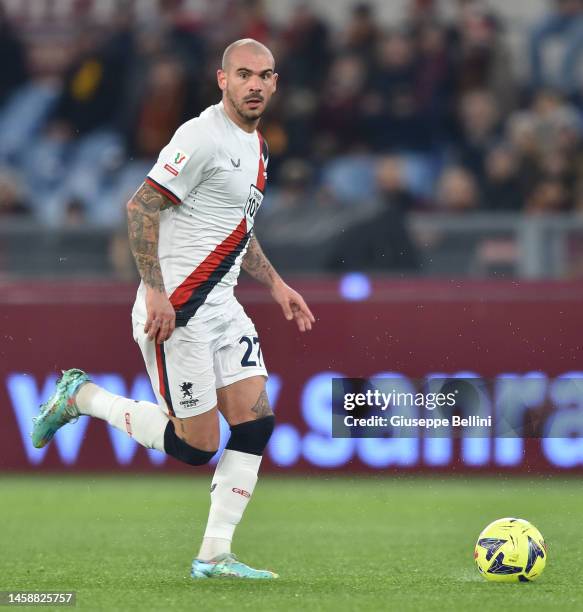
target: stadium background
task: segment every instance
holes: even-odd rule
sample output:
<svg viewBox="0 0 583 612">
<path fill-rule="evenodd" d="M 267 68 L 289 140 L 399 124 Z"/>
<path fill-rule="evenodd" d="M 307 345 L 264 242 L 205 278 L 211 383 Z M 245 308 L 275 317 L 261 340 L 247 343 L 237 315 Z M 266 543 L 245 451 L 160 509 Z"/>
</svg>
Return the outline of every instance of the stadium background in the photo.
<svg viewBox="0 0 583 612">
<path fill-rule="evenodd" d="M 252 36 L 273 47 L 280 76 L 279 90 L 261 126 L 271 150 L 267 193 L 256 225 L 260 242 L 285 279 L 304 294 L 318 320 L 313 332 L 302 336 L 287 324 L 263 288 L 242 277 L 237 295 L 255 320 L 270 373 L 269 393 L 277 415 L 277 428 L 265 456 L 264 470 L 290 479 L 262 479 L 240 548 L 254 552 L 250 534 L 258 536 L 284 570 L 299 578 L 277 605 L 289 610 L 301 590 L 304 607 L 322 609 L 384 609 L 385 587 L 399 609 L 519 608 L 525 601 L 505 591 L 480 592 L 471 563 L 472 540 L 488 520 L 517 513 L 533 520 L 564 554 L 551 565 L 552 581 L 528 605 L 577 609 L 579 504 L 578 481 L 567 476 L 583 471 L 582 398 L 565 375 L 582 370 L 583 234 L 583 2 L 577 0 L 392 0 L 384 2 L 261 0 L 3 0 L 0 7 L 0 461 L 5 533 L 5 588 L 29 585 L 29 560 L 46 567 L 57 554 L 61 574 L 46 572 L 39 585 L 79 585 L 98 607 L 132 608 L 144 585 L 120 578 L 141 571 L 170 599 L 159 600 L 151 589 L 152 607 L 187 606 L 188 596 L 170 582 L 179 557 L 192 552 L 168 512 L 189 522 L 194 511 L 197 531 L 204 528 L 209 470 L 191 471 L 93 420 L 62 429 L 47 450 L 34 450 L 29 442 L 30 421 L 61 368 L 83 367 L 110 390 L 140 398 L 152 397 L 138 350 L 132 341 L 129 316 L 137 279 L 127 244 L 123 207 L 178 124 L 219 99 L 213 78 L 222 48 L 237 37 Z M 515 401 L 532 408 L 548 405 L 563 418 L 565 438 L 428 444 L 421 440 L 337 440 L 330 437 L 330 378 L 334 375 L 367 376 L 395 371 L 412 381 L 436 372 L 470 372 L 493 381 L 515 380 Z M 311 567 L 356 554 L 368 595 L 356 577 L 326 575 L 328 590 L 298 564 L 307 547 L 295 543 L 310 540 Z M 102 561 L 84 547 L 85 536 L 98 549 L 117 532 L 108 561 L 124 559 L 105 580 L 78 576 L 76 564 Z M 390 574 L 379 584 L 372 561 L 390 540 Z M 93 520 L 59 518 L 64 500 Z M 275 609 L 274 601 L 254 593 L 258 608 Z M 153 559 L 147 536 L 155 532 L 160 553 Z M 374 526 L 374 512 L 387 516 L 386 527 Z M 38 542 L 52 542 L 52 552 L 39 552 Z M 342 537 L 347 514 L 353 539 Z M 410 563 L 423 573 L 410 582 Z M 39 528 L 39 511 L 53 520 Z M 454 600 L 461 581 L 466 599 Z M 124 508 L 140 520 L 121 519 Z M 68 539 L 58 537 L 66 523 Z"/>
<path fill-rule="evenodd" d="M 544 403 L 559 376 L 579 369 L 582 246 L 583 77 L 578 59 L 583 52 L 583 10 L 580 2 L 411 2 L 336 4 L 334 12 L 321 3 L 263 2 L 153 2 L 27 1 L 3 2 L 0 107 L 0 253 L 2 353 L 2 469 L 177 469 L 176 463 L 157 460 L 99 423 L 64 430 L 46 453 L 29 448 L 29 420 L 60 368 L 83 366 L 112 389 L 152 397 L 127 321 L 137 278 L 125 238 L 124 205 L 177 125 L 219 98 L 213 79 L 220 51 L 229 40 L 250 35 L 273 46 L 281 75 L 280 89 L 261 127 L 271 147 L 268 190 L 256 231 L 269 256 L 287 279 L 305 293 L 319 320 L 313 333 L 301 336 L 285 323 L 266 292 L 243 277 L 238 294 L 256 320 L 272 377 L 269 389 L 279 420 L 264 467 L 286 471 L 363 469 L 578 470 L 583 467 L 575 403 L 554 406 L 568 411 L 573 427 L 563 448 L 530 441 L 525 452 L 509 459 L 489 440 L 476 456 L 457 447 L 433 458 L 421 447 L 398 450 L 389 440 L 378 444 L 329 439 L 328 380 L 335 375 L 366 376 L 392 371 L 416 380 L 435 372 L 471 372 L 495 381 L 506 375 L 546 377 L 537 399 L 522 397 L 533 408 Z"/>
</svg>

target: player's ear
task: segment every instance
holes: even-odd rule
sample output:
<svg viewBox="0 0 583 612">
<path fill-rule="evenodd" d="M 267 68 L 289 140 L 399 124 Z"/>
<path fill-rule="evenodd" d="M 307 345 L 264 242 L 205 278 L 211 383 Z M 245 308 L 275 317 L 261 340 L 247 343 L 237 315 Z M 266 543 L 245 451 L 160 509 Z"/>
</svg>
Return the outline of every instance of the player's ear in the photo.
<svg viewBox="0 0 583 612">
<path fill-rule="evenodd" d="M 273 83 L 274 87 L 273 90 L 275 92 L 277 88 L 277 84 L 278 78 L 279 77 L 278 73 L 274 73 L 273 76 Z"/>
<path fill-rule="evenodd" d="M 226 83 L 227 79 L 225 70 L 219 69 L 217 71 L 217 82 L 219 87 L 222 92 L 226 89 Z"/>
</svg>

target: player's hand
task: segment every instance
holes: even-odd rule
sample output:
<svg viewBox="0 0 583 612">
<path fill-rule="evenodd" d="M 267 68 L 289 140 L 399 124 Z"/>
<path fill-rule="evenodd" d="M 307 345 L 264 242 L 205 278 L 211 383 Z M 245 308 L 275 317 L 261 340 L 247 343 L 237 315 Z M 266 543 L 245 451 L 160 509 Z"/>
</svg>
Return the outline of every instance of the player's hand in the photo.
<svg viewBox="0 0 583 612">
<path fill-rule="evenodd" d="M 150 287 L 146 287 L 146 302 L 147 318 L 144 331 L 147 335 L 149 340 L 154 340 L 159 344 L 170 338 L 175 328 L 175 312 L 165 292 L 159 291 Z"/>
<path fill-rule="evenodd" d="M 302 297 L 299 293 L 287 285 L 281 279 L 272 286 L 271 293 L 274 299 L 282 308 L 284 315 L 287 320 L 295 320 L 301 333 L 312 329 L 312 324 L 315 323 L 315 318 Z"/>
</svg>

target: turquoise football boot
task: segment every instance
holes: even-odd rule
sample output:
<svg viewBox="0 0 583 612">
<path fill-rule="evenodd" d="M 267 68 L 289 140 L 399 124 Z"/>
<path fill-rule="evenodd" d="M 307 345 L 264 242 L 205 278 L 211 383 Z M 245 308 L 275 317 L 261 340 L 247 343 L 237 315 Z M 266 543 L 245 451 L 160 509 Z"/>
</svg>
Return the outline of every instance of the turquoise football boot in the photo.
<svg viewBox="0 0 583 612">
<path fill-rule="evenodd" d="M 62 372 L 62 376 L 57 382 L 55 392 L 40 408 L 41 410 L 39 416 L 33 419 L 33 430 L 31 434 L 32 441 L 34 448 L 41 448 L 47 445 L 62 426 L 78 418 L 80 414 L 75 402 L 75 396 L 80 386 L 90 380 L 88 376 L 84 371 L 77 369 L 71 369 Z"/>
<path fill-rule="evenodd" d="M 279 575 L 268 570 L 259 570 L 252 568 L 237 560 L 236 556 L 230 552 L 226 554 L 220 555 L 209 561 L 204 561 L 197 559 L 192 562 L 191 578 L 231 578 L 254 579 L 274 579 L 279 577 Z"/>
</svg>

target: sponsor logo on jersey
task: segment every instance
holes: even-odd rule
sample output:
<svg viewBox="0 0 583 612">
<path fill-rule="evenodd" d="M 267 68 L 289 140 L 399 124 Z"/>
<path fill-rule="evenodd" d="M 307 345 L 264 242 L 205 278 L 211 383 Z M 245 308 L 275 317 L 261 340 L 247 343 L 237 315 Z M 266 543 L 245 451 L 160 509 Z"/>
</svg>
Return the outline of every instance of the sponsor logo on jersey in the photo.
<svg viewBox="0 0 583 612">
<path fill-rule="evenodd" d="M 178 176 L 179 172 L 174 168 L 168 164 L 164 164 L 164 169 L 168 171 L 170 173 L 175 176 Z"/>
<path fill-rule="evenodd" d="M 250 498 L 250 493 L 242 489 L 234 487 L 233 489 L 232 487 L 232 492 L 242 495 L 243 497 Z"/>
</svg>

